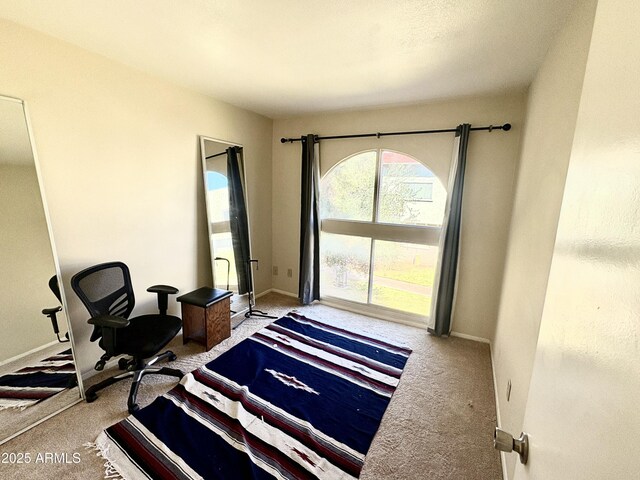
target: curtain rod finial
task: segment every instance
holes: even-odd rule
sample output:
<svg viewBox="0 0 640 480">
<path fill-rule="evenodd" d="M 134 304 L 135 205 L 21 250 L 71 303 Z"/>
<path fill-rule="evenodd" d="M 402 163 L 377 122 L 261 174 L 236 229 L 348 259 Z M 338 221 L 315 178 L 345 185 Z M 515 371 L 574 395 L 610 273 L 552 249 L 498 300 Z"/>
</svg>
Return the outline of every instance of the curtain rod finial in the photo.
<svg viewBox="0 0 640 480">
<path fill-rule="evenodd" d="M 510 123 L 506 123 L 502 126 L 502 130 L 505 131 L 509 131 L 511 129 L 511 125 Z"/>
<path fill-rule="evenodd" d="M 287 139 L 283 137 L 279 140 L 283 143 L 283 144 L 287 142 Z"/>
</svg>

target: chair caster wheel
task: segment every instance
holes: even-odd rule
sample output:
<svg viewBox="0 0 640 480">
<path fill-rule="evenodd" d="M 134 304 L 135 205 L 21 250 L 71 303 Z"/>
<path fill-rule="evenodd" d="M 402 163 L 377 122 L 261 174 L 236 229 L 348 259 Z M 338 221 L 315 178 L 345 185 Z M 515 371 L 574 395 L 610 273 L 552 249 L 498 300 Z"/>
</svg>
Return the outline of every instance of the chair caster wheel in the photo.
<svg viewBox="0 0 640 480">
<path fill-rule="evenodd" d="M 105 363 L 104 361 L 100 360 L 95 365 L 94 369 L 97 371 L 101 371 L 104 369 Z"/>
<path fill-rule="evenodd" d="M 175 354 L 171 354 L 168 358 L 169 361 L 175 361 L 177 359 L 177 355 Z"/>
<path fill-rule="evenodd" d="M 126 370 L 128 366 L 128 360 L 125 358 L 120 358 L 118 361 L 118 368 L 121 370 Z"/>
</svg>

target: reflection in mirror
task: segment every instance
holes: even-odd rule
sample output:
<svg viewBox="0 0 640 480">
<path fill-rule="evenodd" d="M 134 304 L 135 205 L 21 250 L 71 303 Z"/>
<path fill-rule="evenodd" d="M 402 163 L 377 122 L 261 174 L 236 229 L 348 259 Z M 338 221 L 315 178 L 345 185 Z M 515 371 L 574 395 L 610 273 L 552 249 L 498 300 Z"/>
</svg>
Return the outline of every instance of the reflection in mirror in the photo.
<svg viewBox="0 0 640 480">
<path fill-rule="evenodd" d="M 0 344 L 0 443 L 78 401 L 80 396 L 68 332 L 68 323 L 62 304 L 62 297 L 58 283 L 58 270 L 52 249 L 43 198 L 40 189 L 36 164 L 23 101 L 0 95 L 0 296 L 2 308 Z"/>
<path fill-rule="evenodd" d="M 251 258 L 243 156 L 243 148 L 239 145 L 200 136 L 207 211 L 209 240 L 211 255 L 214 287 L 234 292 L 231 305 L 232 315 L 239 315 L 249 307 L 249 291 L 253 291 L 247 269 L 251 267 L 247 262 Z"/>
</svg>

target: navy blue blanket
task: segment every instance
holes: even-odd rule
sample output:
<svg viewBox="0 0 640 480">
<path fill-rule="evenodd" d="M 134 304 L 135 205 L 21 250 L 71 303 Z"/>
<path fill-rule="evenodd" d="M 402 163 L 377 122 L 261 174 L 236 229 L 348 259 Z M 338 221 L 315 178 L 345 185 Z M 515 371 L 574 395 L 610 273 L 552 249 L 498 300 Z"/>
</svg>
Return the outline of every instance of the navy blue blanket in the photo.
<svg viewBox="0 0 640 480">
<path fill-rule="evenodd" d="M 145 408 L 104 431 L 96 442 L 113 467 L 126 479 L 149 478 L 271 479 L 358 478 L 364 459 L 411 351 L 407 349 L 315 321 L 294 313 L 290 313 L 235 346 L 214 360 L 184 377 L 180 384 Z"/>
<path fill-rule="evenodd" d="M 75 368 L 71 348 L 58 354 L 44 359 L 34 365 L 23 368 L 13 373 L 0 376 L 0 409 L 16 408 L 21 409 L 31 406 L 60 392 L 75 385 Z"/>
</svg>

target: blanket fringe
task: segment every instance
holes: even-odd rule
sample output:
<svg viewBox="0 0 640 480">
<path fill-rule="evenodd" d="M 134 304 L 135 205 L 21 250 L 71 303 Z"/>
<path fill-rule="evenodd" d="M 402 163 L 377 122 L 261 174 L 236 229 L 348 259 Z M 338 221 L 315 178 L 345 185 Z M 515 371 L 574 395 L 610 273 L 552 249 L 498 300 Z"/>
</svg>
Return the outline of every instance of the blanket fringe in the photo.
<svg viewBox="0 0 640 480">
<path fill-rule="evenodd" d="M 86 442 L 83 446 L 87 449 L 96 451 L 96 455 L 105 461 L 103 466 L 105 471 L 104 479 L 119 480 L 125 480 L 120 474 L 117 469 L 109 458 L 109 446 L 101 446 L 96 443 L 92 442 Z"/>
<path fill-rule="evenodd" d="M 22 403 L 24 402 L 9 404 L 11 405 L 4 404 L 0 404 L 0 411 L 11 410 L 18 410 L 22 412 L 23 411 L 28 407 L 34 404 L 36 402 L 30 401 Z"/>
</svg>

